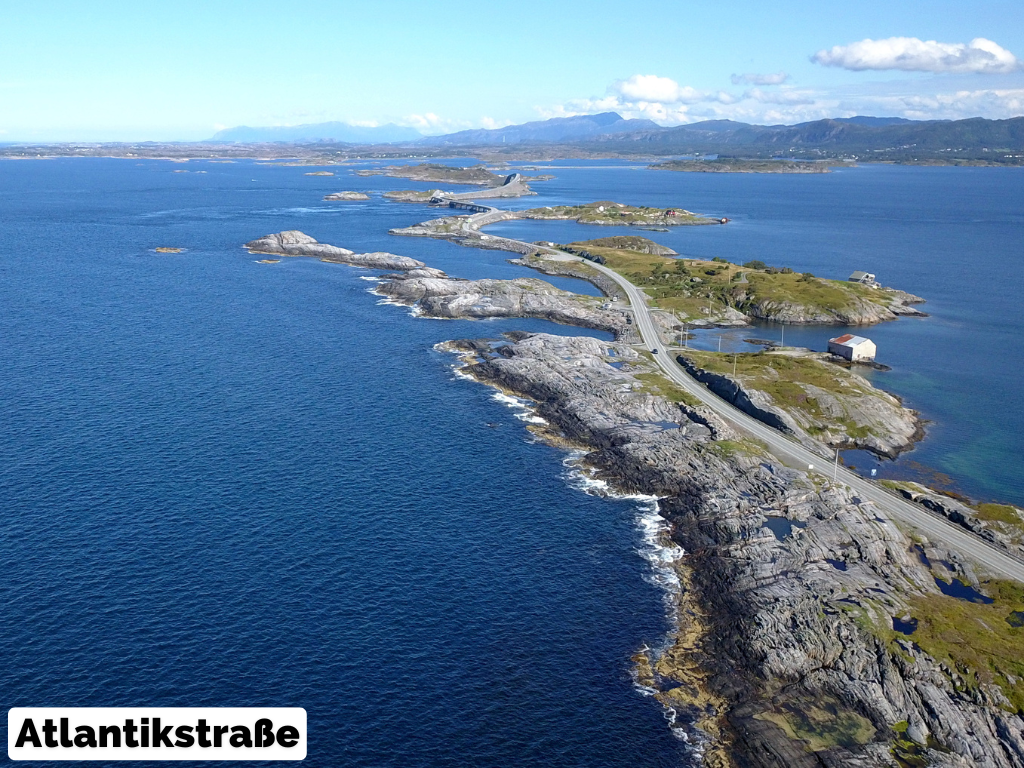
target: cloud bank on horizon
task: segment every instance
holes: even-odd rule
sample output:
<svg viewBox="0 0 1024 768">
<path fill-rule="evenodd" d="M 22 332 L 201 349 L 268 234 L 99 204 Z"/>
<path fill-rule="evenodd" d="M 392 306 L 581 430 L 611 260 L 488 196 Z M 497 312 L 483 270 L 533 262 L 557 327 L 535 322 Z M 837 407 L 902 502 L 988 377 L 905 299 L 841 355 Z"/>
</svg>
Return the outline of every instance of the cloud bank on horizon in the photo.
<svg viewBox="0 0 1024 768">
<path fill-rule="evenodd" d="M 536 108 L 543 117 L 555 117 L 615 110 L 627 118 L 646 118 L 668 126 L 710 119 L 730 119 L 747 122 L 794 123 L 825 118 L 871 114 L 919 119 L 960 119 L 977 116 L 1004 118 L 1024 115 L 1024 87 L 981 88 L 943 87 L 942 79 L 888 82 L 849 86 L 840 92 L 825 88 L 798 87 L 786 72 L 766 73 L 751 72 L 731 75 L 731 84 L 751 86 L 739 93 L 722 90 L 701 90 L 657 74 L 636 74 L 610 84 L 604 97 L 573 100 L 553 108 Z M 937 76 L 950 75 L 1006 75 L 1024 70 L 1024 63 L 1009 51 L 991 40 L 977 37 L 968 43 L 945 43 L 909 37 L 895 37 L 877 40 L 869 39 L 816 52 L 809 59 L 820 66 L 854 71 L 895 71 L 929 73 Z"/>
</svg>

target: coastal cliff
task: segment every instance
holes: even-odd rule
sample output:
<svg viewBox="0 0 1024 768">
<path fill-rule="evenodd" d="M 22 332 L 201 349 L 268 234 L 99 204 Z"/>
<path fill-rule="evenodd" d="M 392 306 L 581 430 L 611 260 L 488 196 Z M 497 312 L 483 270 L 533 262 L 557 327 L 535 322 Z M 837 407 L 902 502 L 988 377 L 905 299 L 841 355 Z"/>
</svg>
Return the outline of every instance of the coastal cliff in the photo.
<svg viewBox="0 0 1024 768">
<path fill-rule="evenodd" d="M 891 766 L 895 764 L 1008 768 L 1024 762 L 1024 722 L 1018 713 L 1021 700 L 1021 637 L 1002 619 L 1024 605 L 1024 592 L 1014 585 L 982 581 L 956 553 L 913 540 L 848 490 L 785 468 L 715 419 L 689 413 L 687 404 L 654 392 L 645 379 L 655 369 L 628 345 L 536 334 L 499 347 L 473 342 L 452 342 L 447 348 L 462 354 L 470 376 L 535 401 L 538 414 L 573 444 L 589 446 L 586 461 L 602 478 L 625 490 L 658 496 L 673 539 L 687 553 L 676 562 L 683 588 L 679 596 L 680 626 L 674 642 L 662 653 L 640 652 L 637 658 L 639 678 L 673 714 L 674 726 L 687 737 L 705 766 Z M 990 650 L 982 667 L 935 629 L 943 617 L 961 615 L 966 625 L 951 630 L 970 643 L 972 622 L 984 619 L 1010 648 Z M 990 593 L 984 605 L 944 594 L 938 585 L 955 579 Z"/>
<path fill-rule="evenodd" d="M 917 412 L 903 406 L 897 398 L 872 386 L 866 379 L 851 371 L 832 364 L 828 355 L 790 348 L 752 354 L 728 355 L 692 350 L 684 350 L 677 359 L 688 373 L 726 401 L 768 425 L 795 436 L 810 449 L 826 454 L 834 448 L 862 448 L 887 458 L 893 458 L 913 445 L 924 433 Z"/>
</svg>

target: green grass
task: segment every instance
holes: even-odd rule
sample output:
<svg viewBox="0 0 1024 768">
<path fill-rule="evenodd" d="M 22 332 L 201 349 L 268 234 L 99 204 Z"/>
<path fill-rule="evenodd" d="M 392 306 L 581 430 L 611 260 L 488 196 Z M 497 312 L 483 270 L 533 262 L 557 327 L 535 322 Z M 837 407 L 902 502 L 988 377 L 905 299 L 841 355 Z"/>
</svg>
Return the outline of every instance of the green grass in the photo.
<svg viewBox="0 0 1024 768">
<path fill-rule="evenodd" d="M 788 303 L 827 313 L 845 312 L 852 309 L 862 300 L 882 305 L 887 304 L 888 294 L 858 284 L 812 277 L 807 279 L 802 274 L 752 269 L 726 262 L 691 259 L 680 259 L 619 248 L 608 248 L 580 242 L 576 245 L 604 258 L 606 264 L 643 289 L 656 306 L 679 313 L 687 318 L 699 318 L 706 315 L 710 303 L 712 312 L 721 311 L 723 305 L 746 311 L 765 302 Z"/>
<path fill-rule="evenodd" d="M 982 591 L 995 601 L 991 604 L 976 603 L 942 595 L 922 595 L 911 599 L 911 616 L 918 620 L 917 630 L 908 638 L 934 658 L 958 670 L 972 689 L 983 683 L 999 685 L 1017 713 L 1024 711 L 1024 627 L 1014 625 L 1014 614 L 1024 610 L 1024 585 L 1009 581 L 993 580 L 982 584 Z"/>
<path fill-rule="evenodd" d="M 769 456 L 766 444 L 758 440 L 750 438 L 746 438 L 739 440 L 716 440 L 708 444 L 708 449 L 720 456 L 727 458 L 737 455 L 756 456 Z"/>
<path fill-rule="evenodd" d="M 978 504 L 974 507 L 979 518 L 988 521 L 1005 523 L 1019 527 L 1024 527 L 1024 521 L 1018 513 L 1016 508 L 1010 505 L 991 503 Z"/>
<path fill-rule="evenodd" d="M 530 209 L 524 212 L 530 218 L 570 218 L 582 223 L 611 222 L 622 225 L 657 225 L 664 226 L 718 224 L 719 220 L 695 215 L 681 208 L 658 208 L 652 207 L 623 205 L 608 201 L 599 201 L 585 205 L 569 206 L 553 206 L 549 208 Z M 668 215 L 669 210 L 676 211 L 675 215 Z"/>
<path fill-rule="evenodd" d="M 691 407 L 698 407 L 702 403 L 698 398 L 674 384 L 660 373 L 654 372 L 633 374 L 634 378 L 641 382 L 645 390 L 652 394 L 660 395 L 673 402 L 682 403 Z"/>
</svg>

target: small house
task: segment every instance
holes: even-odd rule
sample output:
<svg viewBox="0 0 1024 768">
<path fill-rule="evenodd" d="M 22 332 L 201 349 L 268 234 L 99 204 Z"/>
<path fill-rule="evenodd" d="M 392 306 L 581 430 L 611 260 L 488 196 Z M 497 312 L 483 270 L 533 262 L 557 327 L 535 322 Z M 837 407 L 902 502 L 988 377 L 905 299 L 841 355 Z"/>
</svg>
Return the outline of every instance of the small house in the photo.
<svg viewBox="0 0 1024 768">
<path fill-rule="evenodd" d="M 833 354 L 853 362 L 868 361 L 873 361 L 876 354 L 876 346 L 870 339 L 850 334 L 845 334 L 829 340 L 828 347 L 829 352 Z"/>
<path fill-rule="evenodd" d="M 847 280 L 850 282 L 854 282 L 874 288 L 878 288 L 879 284 L 876 280 L 876 275 L 862 271 L 854 271 Z"/>
</svg>

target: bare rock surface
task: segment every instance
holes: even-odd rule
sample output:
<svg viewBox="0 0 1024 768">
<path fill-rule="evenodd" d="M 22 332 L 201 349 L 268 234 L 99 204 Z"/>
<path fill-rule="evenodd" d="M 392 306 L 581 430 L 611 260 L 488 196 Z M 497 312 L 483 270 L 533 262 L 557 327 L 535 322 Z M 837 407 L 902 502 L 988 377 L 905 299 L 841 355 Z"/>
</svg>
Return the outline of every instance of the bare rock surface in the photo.
<svg viewBox="0 0 1024 768">
<path fill-rule="evenodd" d="M 626 321 L 622 313 L 602 309 L 600 300 L 563 291 L 535 277 L 506 280 L 487 279 L 471 281 L 437 277 L 423 277 L 410 275 L 399 275 L 378 285 L 375 291 L 397 303 L 416 307 L 424 316 L 446 318 L 535 317 L 561 323 L 610 331 L 618 335 L 625 332 Z"/>
<path fill-rule="evenodd" d="M 370 199 L 369 195 L 361 192 L 349 191 L 343 191 L 326 195 L 322 200 L 329 201 L 355 201 L 368 200 Z"/>
<path fill-rule="evenodd" d="M 424 263 L 415 259 L 383 252 L 357 253 L 341 247 L 320 243 L 310 236 L 298 230 L 292 230 L 263 236 L 244 245 L 251 253 L 311 257 L 328 262 L 342 263 L 372 269 L 409 270 L 426 267 Z"/>
</svg>

